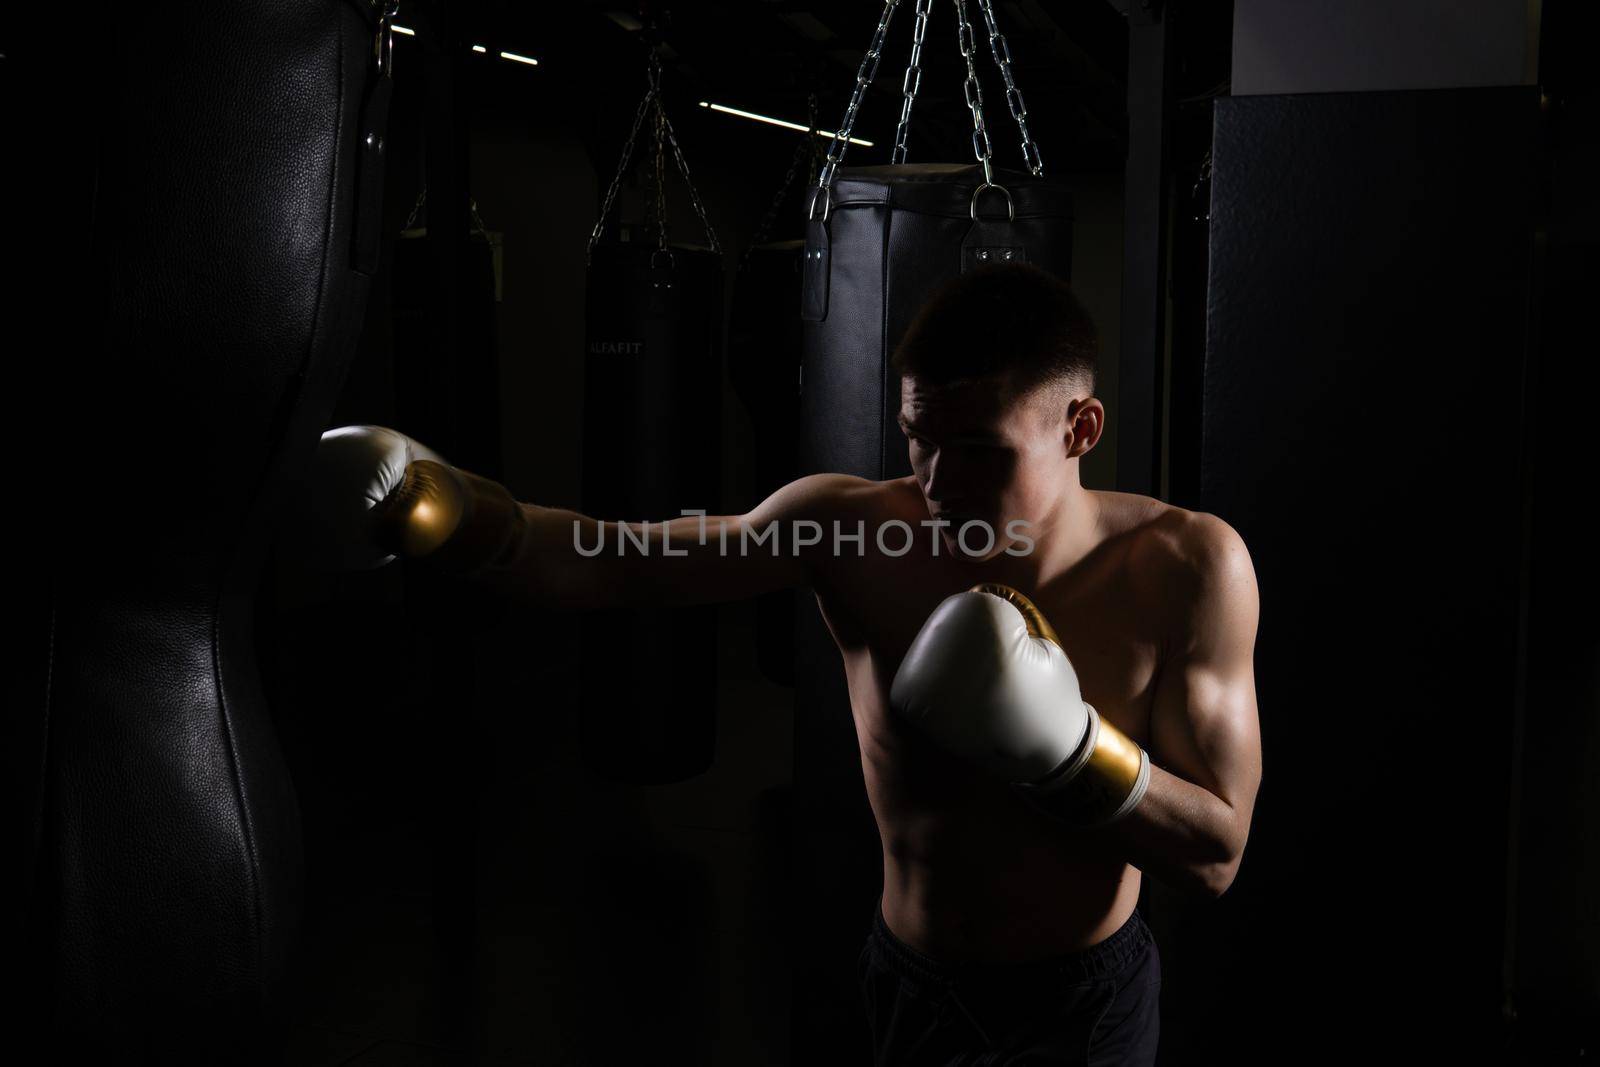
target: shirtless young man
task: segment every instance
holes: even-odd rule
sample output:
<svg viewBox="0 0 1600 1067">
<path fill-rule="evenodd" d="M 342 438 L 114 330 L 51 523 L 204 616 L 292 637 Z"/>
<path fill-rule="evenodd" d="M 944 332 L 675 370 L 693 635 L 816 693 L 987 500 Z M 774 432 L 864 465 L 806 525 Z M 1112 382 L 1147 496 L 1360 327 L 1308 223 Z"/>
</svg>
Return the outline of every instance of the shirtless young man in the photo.
<svg viewBox="0 0 1600 1067">
<path fill-rule="evenodd" d="M 1223 520 L 1136 495 L 1084 489 L 1078 465 L 1104 432 L 1105 409 L 1094 397 L 1094 332 L 1066 285 L 1033 267 L 1004 266 L 967 274 L 931 299 L 896 351 L 913 476 L 880 482 L 833 474 L 807 476 L 779 489 L 748 514 L 623 525 L 513 501 L 501 486 L 449 466 L 394 431 L 350 427 L 325 434 L 315 473 L 328 522 L 354 551 L 422 556 L 478 585 L 569 608 L 733 600 L 788 586 L 810 586 L 843 656 L 869 796 L 882 839 L 884 883 L 878 918 L 858 963 L 879 1063 L 1153 1062 L 1158 1024 L 1159 956 L 1136 907 L 1143 872 L 1194 894 L 1217 896 L 1231 884 L 1245 845 L 1261 771 L 1252 659 L 1258 608 L 1253 568 L 1242 540 Z M 1112 801 L 1093 811 L 1070 788 L 1048 796 L 1023 784 L 1098 743 L 1111 771 L 1089 766 L 1078 776 Z M 1022 630 L 1030 599 L 1058 635 L 1059 648 Z M 1020 590 L 1021 613 L 998 595 L 964 592 L 983 582 Z"/>
</svg>

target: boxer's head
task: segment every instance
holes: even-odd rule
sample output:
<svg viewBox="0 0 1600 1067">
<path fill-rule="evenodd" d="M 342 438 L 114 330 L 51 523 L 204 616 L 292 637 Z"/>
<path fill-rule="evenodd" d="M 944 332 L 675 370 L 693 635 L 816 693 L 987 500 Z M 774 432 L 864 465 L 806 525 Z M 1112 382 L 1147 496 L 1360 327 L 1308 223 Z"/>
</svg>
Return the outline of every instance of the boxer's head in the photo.
<svg viewBox="0 0 1600 1067">
<path fill-rule="evenodd" d="M 900 425 L 909 442 L 911 463 L 932 517 L 955 524 L 943 531 L 952 549 L 961 550 L 955 535 L 962 524 L 978 519 L 994 530 L 994 547 L 983 553 L 988 537 L 977 527 L 966 538 L 967 558 L 991 558 L 1013 544 L 1006 527 L 1015 520 L 1027 521 L 1036 537 L 1060 506 L 1065 492 L 1078 486 L 1078 459 L 1098 443 L 1106 413 L 1094 396 L 1097 341 L 1091 319 L 1065 283 L 1039 268 L 1016 264 L 977 269 L 943 286 L 923 307 L 894 352 L 893 363 L 901 375 Z"/>
</svg>

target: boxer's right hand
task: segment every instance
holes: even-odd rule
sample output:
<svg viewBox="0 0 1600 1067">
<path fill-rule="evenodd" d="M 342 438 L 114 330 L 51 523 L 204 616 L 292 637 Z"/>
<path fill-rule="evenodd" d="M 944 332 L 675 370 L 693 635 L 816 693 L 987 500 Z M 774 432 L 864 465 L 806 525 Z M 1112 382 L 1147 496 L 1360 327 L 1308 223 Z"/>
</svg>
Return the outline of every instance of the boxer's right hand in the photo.
<svg viewBox="0 0 1600 1067">
<path fill-rule="evenodd" d="M 440 455 L 397 431 L 377 426 L 346 426 L 324 432 L 283 534 L 292 552 L 313 567 L 324 569 L 372 569 L 399 557 L 424 558 L 446 571 L 467 572 L 492 561 L 519 534 L 523 518 L 519 505 L 500 484 L 450 466 Z"/>
<path fill-rule="evenodd" d="M 1012 783 L 1032 802 L 1063 821 L 1080 826 L 1102 825 L 1123 818 L 1139 804 L 1147 789 L 1150 775 L 1148 754 L 1083 700 L 1078 677 L 1053 628 L 1029 598 L 1008 586 L 986 583 L 946 598 L 932 613 L 906 653 L 890 687 L 890 707 L 945 748 L 997 778 Z"/>
</svg>

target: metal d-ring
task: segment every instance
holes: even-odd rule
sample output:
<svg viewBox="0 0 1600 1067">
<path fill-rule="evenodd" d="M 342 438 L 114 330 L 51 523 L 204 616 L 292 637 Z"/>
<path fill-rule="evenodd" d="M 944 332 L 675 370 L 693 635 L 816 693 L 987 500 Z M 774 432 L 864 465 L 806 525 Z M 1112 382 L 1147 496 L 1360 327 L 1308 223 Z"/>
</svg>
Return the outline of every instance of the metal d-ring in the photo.
<svg viewBox="0 0 1600 1067">
<path fill-rule="evenodd" d="M 831 193 L 829 185 L 822 185 L 813 193 L 808 210 L 808 221 L 816 221 L 815 205 L 819 194 L 824 198 L 824 207 L 821 219 L 823 223 L 827 222 L 831 209 Z"/>
<path fill-rule="evenodd" d="M 996 189 L 1005 195 L 1008 208 L 1008 221 L 1014 221 L 1015 217 L 1014 203 L 1011 195 L 1007 189 L 1000 185 L 988 182 L 983 182 L 974 189 L 969 206 L 969 213 L 972 220 L 977 222 L 976 206 L 979 195 L 986 189 Z"/>
<path fill-rule="evenodd" d="M 667 256 L 669 270 L 675 270 L 675 258 L 670 250 L 659 248 L 651 252 L 650 263 L 651 270 L 659 269 L 657 265 L 657 257 L 663 255 Z"/>
</svg>

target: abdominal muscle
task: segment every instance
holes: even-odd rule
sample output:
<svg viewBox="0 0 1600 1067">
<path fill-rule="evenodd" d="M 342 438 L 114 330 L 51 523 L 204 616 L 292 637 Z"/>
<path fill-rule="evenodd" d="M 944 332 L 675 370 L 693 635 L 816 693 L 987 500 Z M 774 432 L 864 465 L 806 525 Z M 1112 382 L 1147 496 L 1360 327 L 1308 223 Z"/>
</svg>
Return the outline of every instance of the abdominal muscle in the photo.
<svg viewBox="0 0 1600 1067">
<path fill-rule="evenodd" d="M 885 716 L 886 695 L 867 680 L 874 674 L 869 664 L 845 656 L 868 794 L 880 833 L 884 863 L 883 916 L 891 932 L 912 947 L 937 960 L 996 963 L 1025 961 L 1082 950 L 1104 940 L 1124 924 L 1136 905 L 1141 877 L 1138 869 L 1072 838 L 1071 831 L 1030 807 L 1005 784 L 982 778 L 963 764 L 899 728 Z"/>
</svg>

